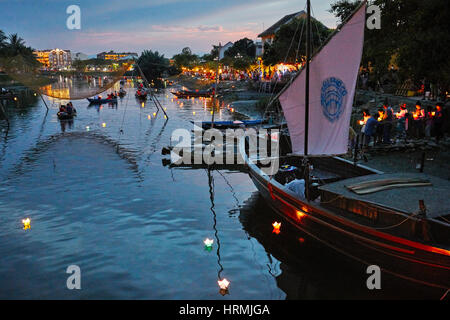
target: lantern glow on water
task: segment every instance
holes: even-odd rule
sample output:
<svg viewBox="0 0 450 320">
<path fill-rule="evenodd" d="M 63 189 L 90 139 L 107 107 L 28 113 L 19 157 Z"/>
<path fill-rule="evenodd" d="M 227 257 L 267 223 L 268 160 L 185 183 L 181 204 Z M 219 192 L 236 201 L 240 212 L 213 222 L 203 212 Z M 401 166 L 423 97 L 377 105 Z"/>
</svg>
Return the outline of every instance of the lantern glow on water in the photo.
<svg viewBox="0 0 450 320">
<path fill-rule="evenodd" d="M 142 101 L 141 107 L 144 108 L 145 107 L 145 103 L 143 102 Z"/>
<path fill-rule="evenodd" d="M 23 229 L 26 230 L 31 228 L 30 224 L 31 222 L 30 218 L 27 218 L 22 220 L 23 225 Z"/>
</svg>

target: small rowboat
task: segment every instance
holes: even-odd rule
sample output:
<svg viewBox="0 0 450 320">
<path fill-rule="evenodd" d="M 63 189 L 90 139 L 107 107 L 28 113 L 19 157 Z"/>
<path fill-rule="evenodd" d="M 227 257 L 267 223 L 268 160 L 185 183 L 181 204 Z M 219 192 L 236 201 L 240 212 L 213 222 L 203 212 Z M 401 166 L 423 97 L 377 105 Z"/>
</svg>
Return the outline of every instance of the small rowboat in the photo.
<svg viewBox="0 0 450 320">
<path fill-rule="evenodd" d="M 117 103 L 118 98 L 108 99 L 95 99 L 87 98 L 87 100 L 88 100 L 90 104 L 95 104 L 112 103 Z"/>
<path fill-rule="evenodd" d="M 262 124 L 267 123 L 267 120 L 258 119 L 256 120 L 240 120 L 218 121 L 214 121 L 214 128 L 222 128 L 220 129 L 229 128 L 235 128 L 253 126 L 261 125 Z M 202 127 L 203 129 L 207 129 L 212 127 L 212 121 L 203 121 L 202 123 Z M 192 121 L 190 122 L 194 123 L 196 122 Z"/>
<path fill-rule="evenodd" d="M 180 98 L 191 97 L 212 97 L 214 93 L 211 91 L 198 91 L 180 90 L 182 91 L 172 92 L 172 94 Z"/>
</svg>

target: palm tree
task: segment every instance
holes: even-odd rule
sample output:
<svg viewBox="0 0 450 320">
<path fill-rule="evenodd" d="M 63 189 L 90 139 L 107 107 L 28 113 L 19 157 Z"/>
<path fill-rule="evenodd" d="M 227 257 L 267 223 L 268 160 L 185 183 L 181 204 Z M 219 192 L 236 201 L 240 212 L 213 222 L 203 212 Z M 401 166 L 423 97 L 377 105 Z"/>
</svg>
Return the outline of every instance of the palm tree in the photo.
<svg viewBox="0 0 450 320">
<path fill-rule="evenodd" d="M 3 48 L 6 44 L 6 40 L 7 38 L 5 34 L 1 29 L 0 31 L 0 48 Z"/>
<path fill-rule="evenodd" d="M 25 53 L 27 48 L 25 45 L 25 41 L 15 33 L 8 36 L 8 42 L 7 46 L 10 52 L 10 54 L 14 56 L 23 53 Z"/>
</svg>

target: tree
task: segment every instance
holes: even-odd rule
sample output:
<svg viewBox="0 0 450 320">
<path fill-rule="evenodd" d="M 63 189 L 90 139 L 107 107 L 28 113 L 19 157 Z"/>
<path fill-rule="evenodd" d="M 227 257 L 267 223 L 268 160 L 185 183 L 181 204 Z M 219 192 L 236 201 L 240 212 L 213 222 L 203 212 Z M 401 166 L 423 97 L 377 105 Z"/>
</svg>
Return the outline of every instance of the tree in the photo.
<svg viewBox="0 0 450 320">
<path fill-rule="evenodd" d="M 429 0 L 425 2 L 420 0 L 375 0 L 371 3 L 380 7 L 382 13 L 381 20 L 381 30 L 366 30 L 362 64 L 367 67 L 370 63 L 373 68 L 373 74 L 377 80 L 387 73 L 391 58 L 396 56 L 396 61 L 400 70 L 400 74 L 403 79 L 421 80 L 425 77 L 435 83 L 439 83 L 444 88 L 448 88 L 450 81 L 450 65 L 447 45 L 450 41 L 450 19 L 448 19 L 450 12 L 449 2 L 440 0 Z M 331 12 L 342 21 L 346 19 L 361 1 L 338 0 L 331 5 Z"/>
<path fill-rule="evenodd" d="M 224 55 L 229 57 L 236 58 L 237 56 L 255 58 L 256 54 L 256 47 L 253 41 L 247 38 L 243 38 L 235 42 L 232 47 L 231 47 L 225 51 Z"/>
<path fill-rule="evenodd" d="M 290 63 L 295 63 L 301 61 L 306 52 L 306 21 L 305 17 L 300 17 L 284 25 L 276 32 L 274 40 L 272 44 L 265 43 L 263 59 L 265 64 L 270 65 L 274 65 L 281 62 Z M 331 32 L 331 30 L 312 17 L 311 22 L 311 36 L 312 52 L 314 53 L 328 37 Z"/>
<path fill-rule="evenodd" d="M 174 61 L 176 66 L 181 69 L 182 67 L 191 68 L 198 64 L 200 61 L 199 57 L 197 55 L 193 54 L 192 53 L 191 49 L 188 47 L 184 47 L 186 48 L 183 48 L 181 53 L 173 56 Z"/>
<path fill-rule="evenodd" d="M 161 78 L 166 71 L 167 73 L 170 68 L 169 60 L 162 55 L 157 51 L 145 50 L 138 59 L 137 62 L 140 68 L 144 74 L 148 81 L 152 81 L 157 82 L 158 78 Z"/>
</svg>

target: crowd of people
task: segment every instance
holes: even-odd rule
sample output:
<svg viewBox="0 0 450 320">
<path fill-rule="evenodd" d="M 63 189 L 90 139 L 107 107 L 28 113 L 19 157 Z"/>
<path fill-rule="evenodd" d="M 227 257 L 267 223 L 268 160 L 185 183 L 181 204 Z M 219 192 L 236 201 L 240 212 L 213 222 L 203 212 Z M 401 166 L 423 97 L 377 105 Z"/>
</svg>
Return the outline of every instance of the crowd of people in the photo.
<svg viewBox="0 0 450 320">
<path fill-rule="evenodd" d="M 393 135 L 402 138 L 428 138 L 435 137 L 437 143 L 444 137 L 443 127 L 444 121 L 443 104 L 439 102 L 434 107 L 428 106 L 425 110 L 419 100 L 415 106 L 414 111 L 409 111 L 406 104 L 400 104 L 398 112 L 394 112 L 393 108 L 386 103 L 383 104 L 383 107 L 372 113 L 367 109 L 363 109 L 363 119 L 358 122 L 362 127 L 361 131 L 362 135 L 361 145 L 368 146 L 371 141 L 375 145 L 387 145 L 391 144 Z"/>
</svg>

